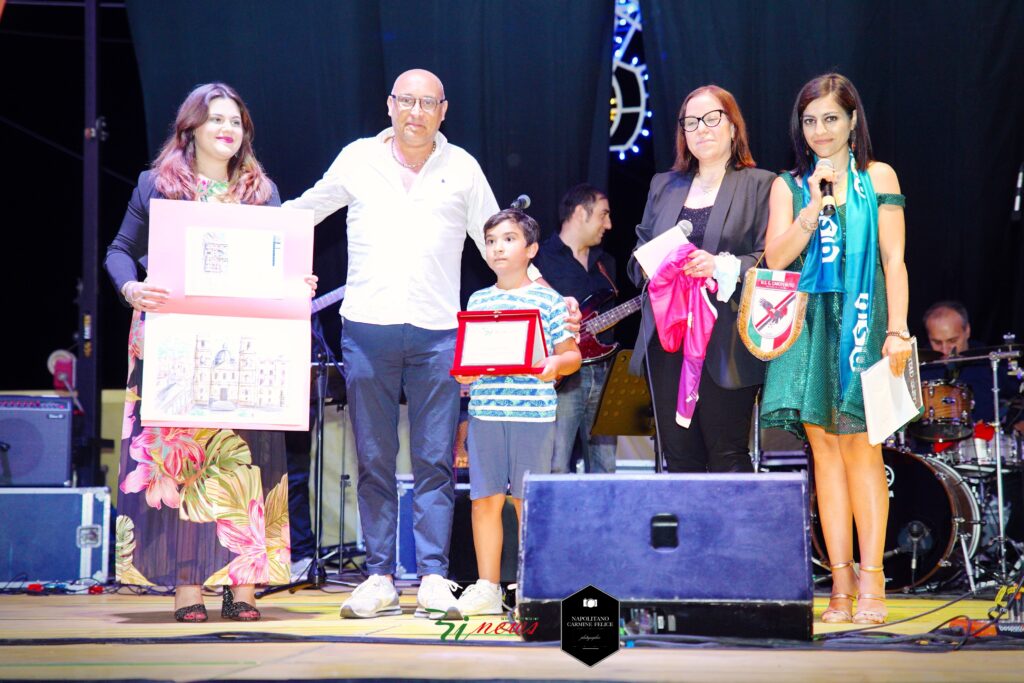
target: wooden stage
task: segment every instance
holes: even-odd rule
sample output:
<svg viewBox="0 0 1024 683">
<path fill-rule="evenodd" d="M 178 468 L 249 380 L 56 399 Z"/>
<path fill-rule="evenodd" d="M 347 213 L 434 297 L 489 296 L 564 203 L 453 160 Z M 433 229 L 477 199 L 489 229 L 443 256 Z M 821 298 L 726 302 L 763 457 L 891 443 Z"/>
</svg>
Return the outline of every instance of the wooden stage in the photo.
<svg viewBox="0 0 1024 683">
<path fill-rule="evenodd" d="M 511 634 L 470 635 L 485 618 L 473 618 L 459 641 L 440 640 L 446 628 L 432 621 L 412 617 L 416 589 L 405 588 L 403 598 L 404 615 L 366 620 L 340 620 L 337 612 L 344 593 L 309 590 L 268 596 L 258 602 L 265 618 L 253 624 L 220 620 L 218 596 L 206 597 L 211 619 L 206 624 L 178 624 L 171 619 L 171 598 L 120 594 L 94 595 L 0 596 L 0 679 L 119 679 L 187 681 L 217 679 L 368 679 L 470 680 L 747 681 L 1020 681 L 1024 675 L 1024 649 L 999 651 L 970 648 L 955 652 L 895 651 L 888 649 L 840 649 L 838 641 L 799 644 L 792 648 L 732 646 L 625 647 L 590 669 L 552 645 L 525 644 Z M 884 626 L 886 633 L 921 634 L 960 614 L 983 619 L 992 601 L 965 601 L 913 621 Z M 890 598 L 890 620 L 915 616 L 943 604 L 938 598 Z M 815 600 L 815 634 L 853 629 L 849 626 L 829 626 L 816 621 L 827 603 L 823 595 Z M 179 639 L 206 636 L 201 643 Z"/>
</svg>

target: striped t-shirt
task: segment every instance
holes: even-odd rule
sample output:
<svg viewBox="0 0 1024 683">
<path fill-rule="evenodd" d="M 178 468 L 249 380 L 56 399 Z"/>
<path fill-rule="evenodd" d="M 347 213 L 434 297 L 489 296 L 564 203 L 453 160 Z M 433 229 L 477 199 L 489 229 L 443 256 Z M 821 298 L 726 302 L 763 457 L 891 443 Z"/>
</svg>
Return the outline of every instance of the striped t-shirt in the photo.
<svg viewBox="0 0 1024 683">
<path fill-rule="evenodd" d="M 557 400 L 553 382 L 543 382 L 533 375 L 485 375 L 471 385 L 469 415 L 483 420 L 529 422 L 550 422 L 555 420 Z M 512 290 L 503 290 L 493 286 L 476 292 L 470 297 L 467 307 L 468 311 L 539 309 L 548 353 L 553 355 L 555 345 L 572 337 L 565 325 L 568 313 L 563 297 L 553 289 L 534 283 Z"/>
</svg>

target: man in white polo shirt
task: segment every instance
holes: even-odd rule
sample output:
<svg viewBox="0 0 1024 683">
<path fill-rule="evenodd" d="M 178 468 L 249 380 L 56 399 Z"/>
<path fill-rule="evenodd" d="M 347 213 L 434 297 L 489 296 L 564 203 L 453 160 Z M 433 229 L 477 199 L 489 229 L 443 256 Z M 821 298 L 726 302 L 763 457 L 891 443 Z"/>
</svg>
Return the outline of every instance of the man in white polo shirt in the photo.
<svg viewBox="0 0 1024 683">
<path fill-rule="evenodd" d="M 413 518 L 419 585 L 416 616 L 457 618 L 452 582 L 446 580 L 454 494 L 452 479 L 452 449 L 459 408 L 459 386 L 448 373 L 453 365 L 460 286 L 461 255 L 467 233 L 484 253 L 482 228 L 487 219 L 500 209 L 478 163 L 464 150 L 449 143 L 439 130 L 448 108 L 442 83 L 433 73 L 417 69 L 400 74 L 386 103 L 393 127 L 346 145 L 317 185 L 283 206 L 314 209 L 316 222 L 347 205 L 348 268 L 346 297 L 340 310 L 343 318 L 342 347 L 348 399 L 359 463 L 358 501 L 370 575 L 341 606 L 342 617 L 366 617 L 401 613 L 394 583 L 398 499 L 395 473 L 398 448 L 399 394 L 404 387 L 409 409 L 410 443 L 415 490 Z"/>
</svg>

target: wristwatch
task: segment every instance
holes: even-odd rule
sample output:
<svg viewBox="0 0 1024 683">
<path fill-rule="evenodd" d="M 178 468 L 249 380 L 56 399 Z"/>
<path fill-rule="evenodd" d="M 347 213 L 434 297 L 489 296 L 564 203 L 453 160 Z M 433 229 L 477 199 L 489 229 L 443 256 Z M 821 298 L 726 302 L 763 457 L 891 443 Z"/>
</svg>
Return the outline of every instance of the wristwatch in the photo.
<svg viewBox="0 0 1024 683">
<path fill-rule="evenodd" d="M 886 337 L 894 336 L 899 338 L 905 341 L 910 341 L 912 337 L 909 330 L 886 330 Z"/>
</svg>

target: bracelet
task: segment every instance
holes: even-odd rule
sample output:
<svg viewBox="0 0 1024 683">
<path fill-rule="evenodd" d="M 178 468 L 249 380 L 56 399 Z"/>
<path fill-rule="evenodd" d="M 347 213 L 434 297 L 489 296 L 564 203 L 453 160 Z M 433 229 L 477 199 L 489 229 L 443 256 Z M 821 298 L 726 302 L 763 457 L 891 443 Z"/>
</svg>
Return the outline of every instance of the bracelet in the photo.
<svg viewBox="0 0 1024 683">
<path fill-rule="evenodd" d="M 801 228 L 805 233 L 810 234 L 814 232 L 817 227 L 817 222 L 808 220 L 804 218 L 801 211 L 797 217 L 800 224 Z"/>
<path fill-rule="evenodd" d="M 123 298 L 129 306 L 133 306 L 133 299 L 129 298 L 126 290 L 128 290 L 130 286 L 135 281 L 127 281 L 122 287 L 120 292 Z"/>
<path fill-rule="evenodd" d="M 909 330 L 886 330 L 885 337 L 895 336 L 905 341 L 909 341 L 912 337 Z"/>
</svg>

